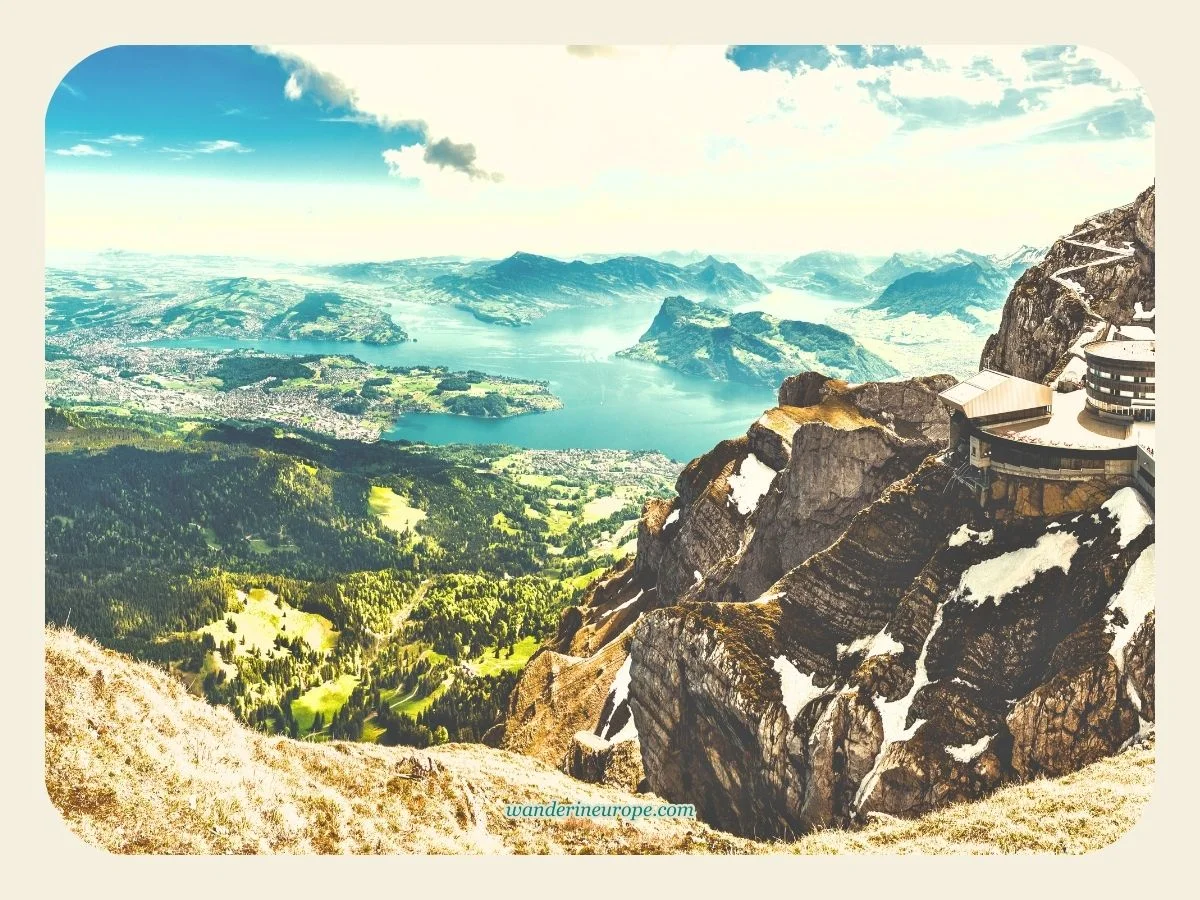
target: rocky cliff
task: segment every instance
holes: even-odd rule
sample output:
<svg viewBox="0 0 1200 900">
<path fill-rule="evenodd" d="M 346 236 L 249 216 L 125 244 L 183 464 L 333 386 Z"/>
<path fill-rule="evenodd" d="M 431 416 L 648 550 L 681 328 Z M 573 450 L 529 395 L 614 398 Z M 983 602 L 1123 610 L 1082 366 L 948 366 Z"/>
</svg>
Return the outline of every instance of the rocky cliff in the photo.
<svg viewBox="0 0 1200 900">
<path fill-rule="evenodd" d="M 1127 205 L 1104 212 L 1076 225 L 1072 232 L 1054 243 L 1041 263 L 1027 270 L 1018 280 L 1007 300 L 999 330 L 987 340 L 981 358 L 981 365 L 1034 381 L 1050 380 L 1064 369 L 1071 346 L 1093 334 L 1104 322 L 1121 325 L 1151 318 L 1155 307 L 1154 244 L 1155 189 L 1153 185 Z"/>
<path fill-rule="evenodd" d="M 687 599 L 751 599 L 793 567 L 836 539 L 859 511 L 895 481 L 913 471 L 927 454 L 945 444 L 949 422 L 935 395 L 954 382 L 946 376 L 853 386 L 811 372 L 787 379 L 779 391 L 779 405 L 763 414 L 742 437 L 721 443 L 685 467 L 677 482 L 675 500 L 649 500 L 639 523 L 637 558 L 612 570 L 595 588 L 582 606 L 567 610 L 551 645 L 532 660 L 512 697 L 502 746 L 559 764 L 578 730 L 609 738 L 624 725 L 629 703 L 614 674 L 623 663 L 636 626 L 646 612 Z M 604 728 L 610 716 L 617 726 Z"/>
<path fill-rule="evenodd" d="M 687 602 L 649 614 L 634 634 L 629 695 L 650 789 L 667 797 L 688 796 L 706 820 L 736 832 L 760 836 L 798 834 L 817 827 L 853 824 L 876 812 L 909 816 L 986 793 L 1008 780 L 1068 772 L 1118 749 L 1146 727 L 1153 714 L 1153 528 L 1151 515 L 1132 488 L 1123 489 L 1092 515 L 1000 525 L 977 521 L 978 509 L 934 458 L 857 516 L 842 538 L 791 571 L 750 604 Z"/>
</svg>

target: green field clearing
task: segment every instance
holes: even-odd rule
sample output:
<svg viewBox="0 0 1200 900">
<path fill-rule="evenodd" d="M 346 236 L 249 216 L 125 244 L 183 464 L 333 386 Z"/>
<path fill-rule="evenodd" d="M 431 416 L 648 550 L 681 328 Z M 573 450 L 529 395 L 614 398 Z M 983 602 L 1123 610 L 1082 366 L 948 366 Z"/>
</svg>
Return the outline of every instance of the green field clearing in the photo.
<svg viewBox="0 0 1200 900">
<path fill-rule="evenodd" d="M 502 650 L 500 658 L 496 658 L 492 649 L 487 649 L 478 657 L 470 662 L 477 674 L 481 676 L 494 676 L 506 671 L 518 671 L 522 669 L 539 646 L 537 639 L 531 636 L 527 636 L 515 644 L 513 650 L 513 654 L 510 658 Z"/>
<path fill-rule="evenodd" d="M 544 489 L 549 487 L 553 481 L 553 477 L 548 475 L 526 474 L 519 474 L 515 476 L 515 480 L 523 486 Z"/>
<path fill-rule="evenodd" d="M 371 721 L 365 721 L 363 724 L 360 740 L 367 742 L 374 743 L 378 741 L 379 737 L 386 733 L 386 729 L 376 725 Z"/>
<path fill-rule="evenodd" d="M 582 515 L 585 524 L 603 519 L 624 508 L 628 502 L 625 498 L 615 495 L 605 497 L 601 497 L 590 500 L 584 505 Z"/>
<path fill-rule="evenodd" d="M 416 524 L 426 517 L 427 513 L 423 510 L 410 506 L 406 499 L 395 493 L 391 488 L 372 485 L 368 499 L 368 507 L 371 514 L 377 517 L 382 525 L 399 534 L 415 529 Z"/>
<path fill-rule="evenodd" d="M 571 578 L 565 579 L 563 583 L 573 589 L 581 590 L 587 588 L 591 583 L 595 581 L 607 571 L 607 566 L 601 566 L 591 571 Z"/>
<path fill-rule="evenodd" d="M 328 651 L 336 644 L 337 634 L 331 622 L 323 616 L 298 610 L 281 601 L 274 593 L 255 587 L 247 594 L 239 591 L 238 596 L 243 604 L 242 610 L 230 613 L 198 630 L 196 635 L 211 634 L 218 644 L 233 640 L 239 644 L 239 654 L 254 646 L 265 656 L 275 651 L 274 643 L 276 636 L 282 633 L 300 637 L 315 651 Z M 229 631 L 228 619 L 233 619 L 237 631 Z"/>
<path fill-rule="evenodd" d="M 556 536 L 565 534 L 574 521 L 574 516 L 567 512 L 552 506 L 546 519 L 547 525 L 547 533 L 551 536 Z"/>
<path fill-rule="evenodd" d="M 249 536 L 245 539 L 253 552 L 262 555 L 267 555 L 273 553 L 277 548 L 272 547 L 262 538 L 253 536 Z"/>
<path fill-rule="evenodd" d="M 511 522 L 503 512 L 497 512 L 493 517 L 491 526 L 505 534 L 514 535 L 520 532 Z"/>
<path fill-rule="evenodd" d="M 408 716 L 414 719 L 421 713 L 428 709 L 437 698 L 441 696 L 453 681 L 454 675 L 450 674 L 446 679 L 427 695 L 420 696 L 415 693 L 402 694 L 397 690 L 381 692 L 381 698 L 390 705 L 394 712 Z"/>
<path fill-rule="evenodd" d="M 292 713 L 302 734 L 308 733 L 318 712 L 322 714 L 327 725 L 334 714 L 344 705 L 359 682 L 358 677 L 348 674 L 343 674 L 336 679 L 319 685 L 298 697 L 292 704 Z"/>
</svg>

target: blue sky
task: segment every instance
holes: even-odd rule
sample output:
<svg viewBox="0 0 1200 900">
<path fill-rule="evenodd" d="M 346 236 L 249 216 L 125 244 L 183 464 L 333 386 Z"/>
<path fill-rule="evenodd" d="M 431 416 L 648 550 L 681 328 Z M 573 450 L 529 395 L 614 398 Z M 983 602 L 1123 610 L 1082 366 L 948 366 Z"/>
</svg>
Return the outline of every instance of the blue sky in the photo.
<svg viewBox="0 0 1200 900">
<path fill-rule="evenodd" d="M 868 252 L 969 243 L 982 250 L 1045 240 L 1092 212 L 1126 201 L 1153 178 L 1153 114 L 1138 81 L 1114 59 L 1076 47 L 920 47 L 841 45 L 653 48 L 567 47 L 118 47 L 98 52 L 71 69 L 49 102 L 46 120 L 48 244 L 61 250 L 118 247 L 167 252 L 238 252 L 299 259 L 383 258 L 440 253 L 499 255 L 519 249 L 553 253 L 690 249 L 800 253 L 824 247 Z"/>
<path fill-rule="evenodd" d="M 73 67 L 51 99 L 45 119 L 49 166 L 73 169 L 173 174 L 218 174 L 237 178 L 280 179 L 296 175 L 327 179 L 387 178 L 380 156 L 385 149 L 416 142 L 420 136 L 403 129 L 386 129 L 343 108 L 334 108 L 314 95 L 289 101 L 282 90 L 289 76 L 278 59 L 245 46 L 124 46 L 101 51 Z M 60 154 L 80 145 L 111 156 Z"/>
</svg>

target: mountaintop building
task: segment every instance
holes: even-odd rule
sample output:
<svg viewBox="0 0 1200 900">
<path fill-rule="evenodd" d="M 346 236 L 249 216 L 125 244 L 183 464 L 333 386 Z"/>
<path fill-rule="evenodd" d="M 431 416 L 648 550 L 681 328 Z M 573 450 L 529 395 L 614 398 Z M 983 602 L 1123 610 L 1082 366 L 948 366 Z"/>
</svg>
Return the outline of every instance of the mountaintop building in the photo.
<svg viewBox="0 0 1200 900">
<path fill-rule="evenodd" d="M 939 394 L 950 415 L 950 458 L 956 478 L 979 492 L 981 502 L 986 502 L 992 478 L 1004 476 L 1052 481 L 1128 480 L 1153 499 L 1153 462 L 1155 403 L 1155 341 L 1144 339 L 1145 326 L 1127 326 L 1139 339 L 1122 339 L 1122 329 L 1113 329 L 1112 340 L 1093 341 L 1082 348 L 1087 367 L 1084 389 L 1058 393 L 1049 386 L 987 369 Z"/>
<path fill-rule="evenodd" d="M 1100 417 L 1112 420 L 1155 421 L 1155 339 L 1145 340 L 1113 340 L 1092 342 L 1083 347 L 1087 366 L 1086 389 L 1088 407 Z"/>
</svg>

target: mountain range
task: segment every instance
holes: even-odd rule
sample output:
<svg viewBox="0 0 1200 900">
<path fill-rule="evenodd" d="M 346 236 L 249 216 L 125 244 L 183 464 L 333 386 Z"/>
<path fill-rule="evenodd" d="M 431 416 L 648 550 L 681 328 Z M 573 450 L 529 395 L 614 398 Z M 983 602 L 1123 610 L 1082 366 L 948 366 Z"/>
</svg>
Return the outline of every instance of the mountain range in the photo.
<svg viewBox="0 0 1200 900">
<path fill-rule="evenodd" d="M 581 303 L 606 305 L 620 299 L 662 295 L 682 291 L 721 303 L 732 304 L 769 293 L 766 286 L 735 264 L 709 256 L 684 267 L 640 256 L 621 256 L 590 264 L 579 259 L 567 262 L 520 251 L 500 261 L 433 278 L 430 287 L 480 319 L 510 325 L 526 324 L 554 307 Z"/>
<path fill-rule="evenodd" d="M 974 319 L 969 310 L 973 307 L 984 310 L 999 309 L 1003 304 L 1013 281 L 1005 274 L 988 262 L 971 261 L 964 264 L 949 264 L 932 271 L 916 271 L 898 278 L 889 285 L 867 308 L 887 311 L 893 317 L 912 312 L 928 316 L 947 314 L 969 321 Z"/>
<path fill-rule="evenodd" d="M 881 296 L 904 279 L 917 275 L 927 276 L 943 272 L 934 278 L 924 277 L 901 285 L 889 299 L 895 306 L 896 316 L 912 310 L 933 316 L 946 311 L 961 317 L 969 293 L 981 308 L 997 308 L 1012 284 L 1024 271 L 1041 260 L 1046 250 L 1025 245 L 1006 255 L 985 255 L 962 249 L 940 255 L 919 252 L 895 253 L 885 258 L 830 251 L 817 251 L 797 257 L 779 268 L 775 280 L 784 285 L 824 296 L 848 300 L 881 300 Z M 871 308 L 892 310 L 892 305 L 876 303 Z M 976 266 L 978 271 L 954 271 L 965 266 Z M 921 308 L 920 300 L 928 301 L 928 308 Z M 968 290 L 966 282 L 974 282 L 974 287 Z"/>
<path fill-rule="evenodd" d="M 192 277 L 153 282 L 93 275 L 65 270 L 48 270 L 46 277 L 47 333 L 101 331 L 108 336 L 134 336 L 138 339 L 217 337 L 354 341 L 381 345 L 403 343 L 408 337 L 377 300 L 353 289 L 317 290 L 287 279 L 246 276 L 212 278 Z"/>
</svg>

